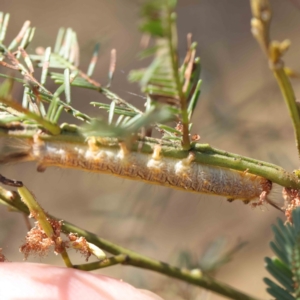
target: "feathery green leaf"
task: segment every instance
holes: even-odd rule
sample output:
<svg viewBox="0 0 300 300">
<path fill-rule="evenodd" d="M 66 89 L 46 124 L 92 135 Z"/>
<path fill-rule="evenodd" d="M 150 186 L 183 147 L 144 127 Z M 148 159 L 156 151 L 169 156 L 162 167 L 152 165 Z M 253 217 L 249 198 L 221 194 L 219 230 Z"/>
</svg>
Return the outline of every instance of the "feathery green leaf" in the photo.
<svg viewBox="0 0 300 300">
<path fill-rule="evenodd" d="M 272 227 L 274 235 L 274 240 L 269 245 L 277 257 L 272 259 L 268 258 L 265 259 L 266 263 L 266 268 L 271 275 L 277 280 L 278 284 L 267 278 L 263 279 L 269 287 L 267 290 L 270 294 L 278 300 L 285 299 L 291 300 L 292 299 L 299 299 L 300 293 L 300 242 L 300 209 L 299 207 L 293 210 L 292 215 L 293 224 L 288 224 L 284 225 L 283 221 L 279 219 L 277 225 Z"/>
</svg>

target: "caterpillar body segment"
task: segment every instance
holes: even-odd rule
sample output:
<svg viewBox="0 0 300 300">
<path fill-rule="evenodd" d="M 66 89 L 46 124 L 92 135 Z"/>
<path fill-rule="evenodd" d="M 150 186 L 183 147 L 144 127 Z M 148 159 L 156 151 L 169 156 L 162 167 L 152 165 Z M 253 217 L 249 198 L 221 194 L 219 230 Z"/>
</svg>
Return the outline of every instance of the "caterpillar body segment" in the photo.
<svg viewBox="0 0 300 300">
<path fill-rule="evenodd" d="M 51 166 L 78 169 L 94 172 L 111 174 L 125 178 L 155 184 L 172 187 L 173 188 L 193 192 L 220 195 L 232 200 L 238 199 L 246 202 L 260 200 L 262 195 L 266 196 L 271 190 L 272 186 L 272 182 L 262 177 L 245 172 L 197 163 L 193 161 L 195 156 L 191 152 L 186 159 L 182 159 L 172 158 L 161 155 L 161 148 L 158 144 L 155 148 L 152 155 L 139 152 L 129 152 L 125 144 L 121 144 L 117 147 L 98 145 L 94 138 L 90 138 L 86 144 L 75 144 L 63 142 L 42 141 L 37 135 L 34 139 L 29 155 L 31 160 L 35 160 L 39 163 L 38 170 L 42 171 Z"/>
</svg>

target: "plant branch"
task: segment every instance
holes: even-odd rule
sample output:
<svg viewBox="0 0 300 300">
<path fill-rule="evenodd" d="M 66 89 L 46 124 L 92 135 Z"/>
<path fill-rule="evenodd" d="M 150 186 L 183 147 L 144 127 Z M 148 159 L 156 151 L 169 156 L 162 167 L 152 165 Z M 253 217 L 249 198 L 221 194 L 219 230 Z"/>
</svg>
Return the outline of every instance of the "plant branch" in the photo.
<svg viewBox="0 0 300 300">
<path fill-rule="evenodd" d="M 0 97 L 0 102 L 8 106 L 25 115 L 30 119 L 34 120 L 42 126 L 48 131 L 53 134 L 56 135 L 60 133 L 60 129 L 58 125 L 51 122 L 34 113 L 23 107 L 18 103 L 15 101 L 6 99 L 2 97 Z"/>
<path fill-rule="evenodd" d="M 175 13 L 170 12 L 168 9 L 168 16 L 167 20 L 168 26 L 167 25 L 168 31 L 167 29 L 168 35 L 168 43 L 170 54 L 172 65 L 173 72 L 173 76 L 175 80 L 176 85 L 178 94 L 180 99 L 182 122 L 183 129 L 182 136 L 182 146 L 184 150 L 190 150 L 189 125 L 189 119 L 187 109 L 187 104 L 186 97 L 183 91 L 183 85 L 180 80 L 179 72 L 178 55 L 175 50 L 174 44 L 173 46 L 174 40 L 173 34 L 174 30 L 173 29 L 176 16 Z M 167 8 L 169 7 L 167 3 Z"/>
<path fill-rule="evenodd" d="M 245 171 L 265 178 L 284 187 L 299 189 L 300 187 L 300 181 L 297 176 L 276 165 L 231 153 L 214 148 L 207 144 L 194 144 L 191 150 L 195 156 L 194 162 L 241 171 Z M 177 159 L 183 159 L 187 157 L 190 151 L 182 150 L 181 145 L 177 143 L 167 141 L 163 141 L 152 138 L 143 138 L 132 143 L 130 151 L 139 151 L 146 154 L 152 154 L 154 149 L 158 144 L 161 145 L 161 156 Z M 69 132 L 67 126 L 60 135 L 54 136 L 43 134 L 38 137 L 42 140 L 76 145 L 78 146 L 87 145 L 86 139 L 74 128 Z M 32 139 L 37 132 L 37 130 L 32 126 L 24 130 L 14 130 L 10 127 L 6 127 L 0 124 L 0 136 L 7 137 L 11 137 L 25 139 Z M 119 147 L 119 143 L 117 139 L 111 138 L 100 138 L 105 147 L 110 147 L 114 148 Z M 8 160 L 4 157 L 0 158 L 0 163 L 11 162 L 15 161 L 13 156 L 10 160 L 8 155 Z"/>
<path fill-rule="evenodd" d="M 83 270 L 89 270 L 106 267 L 117 264 L 131 265 L 132 266 L 154 271 L 195 285 L 212 291 L 231 299 L 242 300 L 257 300 L 257 298 L 248 295 L 229 286 L 229 285 L 222 283 L 203 273 L 198 269 L 193 270 L 183 269 L 169 265 L 169 264 L 144 256 L 126 248 L 122 247 L 107 240 L 100 238 L 94 234 L 65 221 L 62 223 L 62 231 L 67 234 L 72 233 L 76 233 L 80 236 L 85 237 L 87 241 L 116 256 L 104 260 L 99 262 L 84 265 L 74 266 L 75 268 Z M 24 213 L 29 214 L 28 208 L 22 204 L 21 200 L 18 194 L 14 194 L 7 190 L 0 188 L 0 199 L 12 208 Z M 49 218 L 58 219 L 52 216 L 48 215 Z"/>
<path fill-rule="evenodd" d="M 109 99 L 113 101 L 117 101 L 117 102 L 122 104 L 132 110 L 138 113 L 143 113 L 133 105 L 129 103 L 111 91 L 107 88 L 102 87 L 100 83 L 92 79 L 86 74 L 67 60 L 65 59 L 57 53 L 52 53 L 51 55 L 53 59 L 59 61 L 67 68 L 74 72 L 78 72 L 78 78 L 69 83 L 73 86 L 95 90 L 99 92 Z M 64 83 L 63 74 L 57 73 L 51 73 L 51 76 L 55 78 L 55 82 L 60 84 Z M 38 62 L 43 58 L 41 56 L 31 55 L 31 59 Z"/>
<path fill-rule="evenodd" d="M 297 149 L 299 158 L 300 158 L 300 116 L 292 86 L 284 68 L 284 63 L 282 59 L 283 56 L 290 46 L 290 42 L 286 40 L 282 42 L 272 41 L 270 43 L 270 37 L 269 30 L 272 14 L 269 0 L 250 0 L 253 17 L 251 21 L 251 27 L 252 33 L 266 55 L 269 61 L 269 65 L 276 79 L 289 111 L 290 116 L 292 120 Z"/>
<path fill-rule="evenodd" d="M 100 261 L 89 263 L 77 265 L 73 265 L 73 268 L 82 270 L 86 271 L 90 271 L 108 267 L 119 264 L 123 264 L 126 262 L 127 256 L 126 254 L 118 254 L 118 255 L 110 257 Z"/>
<path fill-rule="evenodd" d="M 48 223 L 47 217 L 44 211 L 34 198 L 32 194 L 30 193 L 26 187 L 22 186 L 22 187 L 18 188 L 18 193 L 19 193 L 22 200 L 26 205 L 29 209 L 31 214 L 36 220 L 44 231 L 46 235 L 51 239 L 54 234 L 54 232 L 52 227 L 49 222 Z"/>
<path fill-rule="evenodd" d="M 43 230 L 48 237 L 49 239 L 53 239 L 54 242 L 57 243 L 57 239 L 56 234 L 53 229 L 49 221 L 49 219 L 42 208 L 35 199 L 29 190 L 24 186 L 20 187 L 18 187 L 18 192 L 20 196 L 20 199 L 25 203 L 29 210 L 31 215 L 35 218 L 39 225 Z M 68 254 L 65 247 L 64 247 L 62 243 L 60 243 L 60 253 L 67 267 L 72 267 L 72 263 L 71 262 Z M 60 238 L 58 241 L 60 242 Z"/>
<path fill-rule="evenodd" d="M 298 155 L 300 158 L 300 117 L 299 112 L 296 101 L 295 95 L 290 81 L 284 69 L 284 67 L 283 63 L 278 67 L 273 68 L 273 72 L 278 84 L 285 101 L 289 111 L 289 113 L 293 123 L 295 137 L 297 149 L 298 151 Z"/>
</svg>

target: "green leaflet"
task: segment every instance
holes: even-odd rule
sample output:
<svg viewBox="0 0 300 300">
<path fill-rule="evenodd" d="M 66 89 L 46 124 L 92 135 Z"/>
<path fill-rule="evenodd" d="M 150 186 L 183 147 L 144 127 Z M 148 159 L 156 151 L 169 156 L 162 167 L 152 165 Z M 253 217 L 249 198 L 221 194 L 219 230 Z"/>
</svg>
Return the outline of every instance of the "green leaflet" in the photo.
<svg viewBox="0 0 300 300">
<path fill-rule="evenodd" d="M 276 279 L 277 283 L 267 278 L 263 278 L 268 287 L 267 290 L 272 296 L 279 300 L 285 300 L 299 299 L 300 295 L 300 207 L 296 208 L 292 213 L 293 224 L 288 224 L 284 225 L 283 221 L 279 219 L 277 225 L 272 227 L 274 238 L 270 244 L 271 248 L 277 257 L 273 258 L 265 258 L 266 268 L 271 275 Z"/>
</svg>

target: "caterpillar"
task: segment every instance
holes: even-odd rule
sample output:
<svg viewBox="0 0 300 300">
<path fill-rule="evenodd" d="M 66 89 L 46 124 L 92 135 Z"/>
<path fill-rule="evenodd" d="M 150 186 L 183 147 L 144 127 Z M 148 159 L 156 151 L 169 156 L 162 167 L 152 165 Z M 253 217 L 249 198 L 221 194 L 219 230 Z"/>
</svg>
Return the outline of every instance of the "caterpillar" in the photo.
<svg viewBox="0 0 300 300">
<path fill-rule="evenodd" d="M 265 178 L 245 172 L 219 167 L 202 164 L 194 161 L 194 156 L 192 152 L 184 159 L 166 157 L 161 154 L 161 146 L 157 145 L 155 146 L 152 154 L 135 151 L 129 151 L 124 144 L 120 143 L 119 147 L 108 145 L 99 144 L 95 138 L 89 138 L 87 142 L 83 144 L 70 143 L 62 141 L 41 140 L 37 134 L 33 140 L 23 140 L 27 147 L 27 151 L 25 160 L 34 160 L 38 162 L 38 171 L 44 171 L 47 167 L 56 166 L 62 168 L 71 168 L 94 172 L 110 174 L 121 177 L 170 187 L 191 192 L 201 193 L 224 196 L 229 200 L 243 200 L 246 204 L 250 201 L 257 200 L 261 201 L 270 193 L 272 186 L 272 182 Z"/>
</svg>

